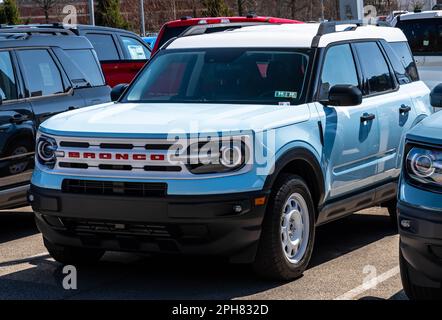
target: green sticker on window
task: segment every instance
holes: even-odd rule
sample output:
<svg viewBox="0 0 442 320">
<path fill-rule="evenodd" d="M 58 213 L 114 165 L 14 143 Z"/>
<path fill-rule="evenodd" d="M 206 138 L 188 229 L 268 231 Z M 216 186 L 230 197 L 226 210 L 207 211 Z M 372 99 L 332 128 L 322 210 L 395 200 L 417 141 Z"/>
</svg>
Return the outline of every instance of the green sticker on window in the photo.
<svg viewBox="0 0 442 320">
<path fill-rule="evenodd" d="M 297 92 L 281 91 L 275 91 L 275 97 L 278 98 L 285 98 L 296 99 L 297 97 Z"/>
</svg>

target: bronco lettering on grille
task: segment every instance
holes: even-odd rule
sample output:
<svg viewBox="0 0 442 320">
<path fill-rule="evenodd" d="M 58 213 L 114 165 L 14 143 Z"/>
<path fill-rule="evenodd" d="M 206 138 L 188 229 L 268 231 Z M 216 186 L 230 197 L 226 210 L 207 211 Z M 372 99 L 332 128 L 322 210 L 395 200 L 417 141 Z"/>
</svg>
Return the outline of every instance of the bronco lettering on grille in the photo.
<svg viewBox="0 0 442 320">
<path fill-rule="evenodd" d="M 146 161 L 149 157 L 145 154 L 138 154 L 118 153 L 114 154 L 110 153 L 96 153 L 86 152 L 82 153 L 78 152 L 68 152 L 68 158 L 75 159 L 90 159 L 113 160 L 123 160 Z M 165 156 L 163 155 L 153 154 L 149 156 L 151 161 L 165 161 Z"/>
</svg>

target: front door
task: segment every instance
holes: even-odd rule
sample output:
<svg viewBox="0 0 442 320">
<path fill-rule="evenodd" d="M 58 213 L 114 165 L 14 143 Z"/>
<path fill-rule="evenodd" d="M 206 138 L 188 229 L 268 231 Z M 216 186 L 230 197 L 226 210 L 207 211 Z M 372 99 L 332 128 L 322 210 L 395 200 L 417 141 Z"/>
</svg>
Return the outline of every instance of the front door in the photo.
<svg viewBox="0 0 442 320">
<path fill-rule="evenodd" d="M 376 158 L 379 148 L 379 120 L 377 112 L 377 106 L 365 101 L 361 105 L 346 107 L 330 107 L 317 103 L 317 108 L 325 114 L 324 124 L 324 145 L 322 157 L 322 162 L 327 166 L 327 182 L 330 190 L 326 200 L 341 197 L 372 185 L 377 166 Z M 320 99 L 327 98 L 329 90 L 332 86 L 341 84 L 352 85 L 361 87 L 353 52 L 350 44 L 339 44 L 331 47 L 326 51 L 320 79 Z"/>
</svg>

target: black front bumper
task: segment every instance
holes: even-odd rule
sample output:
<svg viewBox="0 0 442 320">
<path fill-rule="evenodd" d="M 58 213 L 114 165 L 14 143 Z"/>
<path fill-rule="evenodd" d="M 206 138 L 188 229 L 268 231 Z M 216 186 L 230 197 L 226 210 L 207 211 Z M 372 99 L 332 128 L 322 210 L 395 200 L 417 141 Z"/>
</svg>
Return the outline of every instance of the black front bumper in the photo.
<svg viewBox="0 0 442 320">
<path fill-rule="evenodd" d="M 428 210 L 413 207 L 404 203 L 398 203 L 398 214 L 400 233 L 400 246 L 403 256 L 414 269 L 412 276 L 415 284 L 423 286 L 428 286 L 440 288 L 442 281 L 442 212 L 438 211 Z M 401 224 L 401 220 L 409 220 L 411 224 L 410 228 L 404 228 Z"/>
<path fill-rule="evenodd" d="M 258 192 L 238 194 L 206 196 L 191 196 L 137 197 L 98 195 L 74 194 L 31 186 L 30 194 L 33 198 L 31 203 L 36 215 L 37 226 L 45 238 L 54 244 L 78 247 L 97 248 L 112 251 L 119 251 L 179 253 L 193 255 L 205 254 L 230 257 L 233 262 L 249 262 L 253 261 L 260 236 L 266 205 L 255 206 L 255 199 L 269 195 L 265 192 Z"/>
</svg>

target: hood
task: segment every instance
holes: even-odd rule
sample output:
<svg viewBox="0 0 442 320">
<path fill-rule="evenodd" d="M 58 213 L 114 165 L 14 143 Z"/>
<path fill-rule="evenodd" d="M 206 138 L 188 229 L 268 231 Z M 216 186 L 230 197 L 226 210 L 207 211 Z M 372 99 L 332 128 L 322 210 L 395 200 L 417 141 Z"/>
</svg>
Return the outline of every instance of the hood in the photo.
<svg viewBox="0 0 442 320">
<path fill-rule="evenodd" d="M 426 143 L 442 145 L 442 112 L 438 112 L 433 114 L 422 121 L 416 126 L 407 134 L 407 138 L 412 140 L 424 142 Z"/>
<path fill-rule="evenodd" d="M 290 106 L 255 105 L 190 104 L 142 103 L 108 103 L 63 113 L 55 116 L 44 122 L 41 126 L 41 130 L 49 134 L 73 136 L 122 137 L 129 137 L 159 135 L 166 135 L 172 133 L 187 134 L 250 131 L 262 131 L 305 121 L 311 117 L 308 105 Z"/>
</svg>

